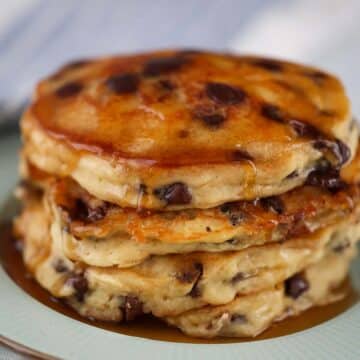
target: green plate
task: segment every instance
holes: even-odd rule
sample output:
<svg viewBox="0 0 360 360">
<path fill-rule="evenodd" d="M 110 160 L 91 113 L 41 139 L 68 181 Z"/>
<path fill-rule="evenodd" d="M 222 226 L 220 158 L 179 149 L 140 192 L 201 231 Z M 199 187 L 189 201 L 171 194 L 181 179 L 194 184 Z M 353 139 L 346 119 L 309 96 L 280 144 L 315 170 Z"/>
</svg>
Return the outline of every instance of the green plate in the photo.
<svg viewBox="0 0 360 360">
<path fill-rule="evenodd" d="M 85 324 L 60 314 L 41 304 L 15 285 L 0 266 L 0 336 L 12 345 L 18 344 L 41 353 L 64 359 L 88 360 L 97 359 L 125 359 L 138 360 L 151 359 L 194 360 L 204 359 L 208 360 L 221 359 L 274 359 L 278 360 L 299 359 L 360 359 L 360 303 L 356 303 L 346 311 L 332 319 L 312 328 L 289 335 L 267 340 L 226 344 L 197 344 L 175 343 L 144 339 L 115 333 Z M 5 204 L 17 180 L 17 150 L 20 144 L 16 135 L 0 138 L 0 199 L 3 209 L 0 213 L 3 219 L 11 215 L 11 204 Z M 353 285 L 356 290 L 360 291 L 360 261 L 358 258 L 353 264 L 351 272 Z"/>
</svg>

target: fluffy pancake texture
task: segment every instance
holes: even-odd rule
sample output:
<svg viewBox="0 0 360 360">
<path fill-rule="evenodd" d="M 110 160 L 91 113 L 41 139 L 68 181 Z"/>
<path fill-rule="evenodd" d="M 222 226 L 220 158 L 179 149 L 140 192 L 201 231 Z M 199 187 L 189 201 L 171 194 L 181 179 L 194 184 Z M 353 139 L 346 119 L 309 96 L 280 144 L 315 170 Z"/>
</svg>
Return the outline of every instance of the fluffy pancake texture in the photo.
<svg viewBox="0 0 360 360">
<path fill-rule="evenodd" d="M 40 200 L 29 200 L 27 208 L 17 222 L 17 230 L 24 240 L 24 261 L 34 274 L 37 280 L 55 296 L 64 297 L 81 309 L 82 314 L 97 318 L 97 313 L 103 308 L 113 307 L 108 320 L 121 320 L 121 301 L 128 296 L 142 304 L 143 311 L 160 317 L 177 315 L 187 311 L 209 305 L 213 306 L 230 303 L 237 296 L 255 293 L 274 286 L 332 253 L 341 254 L 352 248 L 360 233 L 360 226 L 358 222 L 358 215 L 348 216 L 347 219 L 305 237 L 294 238 L 283 243 L 250 247 L 246 250 L 223 253 L 194 252 L 190 254 L 155 256 L 134 267 L 122 269 L 115 267 L 102 267 L 90 266 L 86 263 L 73 261 L 64 254 L 62 241 L 58 227 L 53 225 Z M 73 283 L 74 279 L 84 284 L 81 293 Z M 108 304 L 109 299 L 115 299 Z M 44 229 L 48 229 L 47 235 Z"/>
<path fill-rule="evenodd" d="M 138 264 L 150 256 L 177 253 L 190 253 L 195 251 L 220 252 L 245 249 L 252 246 L 284 241 L 296 237 L 303 236 L 336 223 L 358 211 L 360 196 L 359 186 L 352 185 L 334 194 L 323 189 L 308 186 L 277 197 L 268 198 L 253 202 L 242 202 L 226 204 L 217 208 L 202 210 L 191 209 L 174 212 L 142 213 L 132 209 L 124 209 L 107 204 L 92 197 L 76 185 L 68 182 L 58 181 L 52 186 L 46 199 L 51 210 L 52 225 L 62 242 L 65 254 L 71 259 L 97 266 L 113 266 L 126 267 Z"/>
<path fill-rule="evenodd" d="M 335 231 L 327 232 L 323 230 L 321 235 L 307 240 L 314 243 L 306 249 L 306 244 L 281 245 L 281 252 L 264 246 L 248 252 L 248 259 L 244 261 L 246 251 L 219 258 L 220 263 L 213 263 L 207 254 L 192 254 L 193 258 L 186 258 L 179 264 L 166 257 L 159 257 L 134 268 L 124 269 L 88 267 L 81 264 L 75 264 L 64 257 L 59 242 L 46 234 L 42 229 L 49 229 L 47 218 L 34 202 L 29 208 L 31 212 L 25 212 L 18 222 L 17 228 L 19 232 L 23 232 L 24 246 L 24 261 L 31 270 L 38 282 L 55 296 L 63 298 L 82 315 L 98 319 L 112 321 L 128 321 L 141 314 L 150 312 L 176 326 L 189 335 L 205 337 L 221 336 L 254 336 L 266 329 L 273 322 L 305 310 L 310 306 L 323 304 L 340 299 L 332 290 L 339 285 L 346 275 L 349 261 L 353 257 L 355 249 L 352 241 L 360 232 L 359 226 L 348 226 L 346 231 L 339 225 Z M 189 266 L 189 261 L 198 261 Z M 315 243 L 323 244 L 318 247 Z"/>
<path fill-rule="evenodd" d="M 22 128 L 25 141 L 24 152 L 29 161 L 41 169 L 59 176 L 70 176 L 94 196 L 124 207 L 141 207 L 151 209 L 210 208 L 225 202 L 276 195 L 303 184 L 322 159 L 326 159 L 333 167 L 338 168 L 351 159 L 357 147 L 357 129 L 351 119 L 350 105 L 340 82 L 331 75 L 310 67 L 275 60 L 218 53 L 189 51 L 163 51 L 136 55 L 106 58 L 71 64 L 41 82 L 37 88 L 33 102 L 23 117 Z"/>
<path fill-rule="evenodd" d="M 290 316 L 298 315 L 312 306 L 324 305 L 341 299 L 346 295 L 335 290 L 346 277 L 350 261 L 354 253 L 350 251 L 341 256 L 332 254 L 306 269 L 302 274 L 298 274 L 275 287 L 249 296 L 240 296 L 230 303 L 223 306 L 210 306 L 197 310 L 190 311 L 175 317 L 168 317 L 167 322 L 179 328 L 185 333 L 191 336 L 209 338 L 217 336 L 238 337 L 248 337 L 255 336 L 267 329 L 274 322 L 280 321 Z M 292 296 L 288 293 L 292 286 L 301 290 Z"/>
</svg>

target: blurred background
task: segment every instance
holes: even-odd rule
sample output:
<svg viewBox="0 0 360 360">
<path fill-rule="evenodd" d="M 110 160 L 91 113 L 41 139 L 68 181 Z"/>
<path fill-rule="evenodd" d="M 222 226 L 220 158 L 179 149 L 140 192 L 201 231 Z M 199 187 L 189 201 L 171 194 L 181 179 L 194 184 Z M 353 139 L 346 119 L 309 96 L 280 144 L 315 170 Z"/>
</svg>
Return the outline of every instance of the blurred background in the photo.
<svg viewBox="0 0 360 360">
<path fill-rule="evenodd" d="M 229 49 L 233 51 L 275 56 L 316 65 L 335 73 L 344 81 L 353 102 L 355 115 L 360 113 L 360 21 L 360 0 L 158 0 L 154 1 L 142 0 L 0 0 L 0 132 L 9 127 L 14 127 L 14 122 L 29 96 L 36 81 L 55 69 L 67 60 L 103 54 L 127 52 L 152 48 L 177 47 L 181 46 L 220 49 Z"/>
</svg>

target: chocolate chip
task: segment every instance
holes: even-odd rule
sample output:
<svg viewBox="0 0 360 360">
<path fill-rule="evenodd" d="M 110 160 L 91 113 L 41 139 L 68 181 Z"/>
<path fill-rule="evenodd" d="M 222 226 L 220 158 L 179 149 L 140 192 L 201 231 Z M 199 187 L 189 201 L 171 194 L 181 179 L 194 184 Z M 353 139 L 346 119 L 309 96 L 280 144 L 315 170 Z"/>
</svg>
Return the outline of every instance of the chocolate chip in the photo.
<svg viewBox="0 0 360 360">
<path fill-rule="evenodd" d="M 92 208 L 81 199 L 76 199 L 75 207 L 72 212 L 71 217 L 71 218 L 78 219 L 85 222 L 95 222 L 100 220 L 104 218 L 105 217 L 110 206 L 110 204 L 106 202 L 103 202 L 103 204 L 94 208 Z"/>
<path fill-rule="evenodd" d="M 56 272 L 61 273 L 67 272 L 69 270 L 65 263 L 62 259 L 58 259 L 54 261 L 53 264 L 52 264 Z"/>
<path fill-rule="evenodd" d="M 168 91 L 171 91 L 175 89 L 176 87 L 176 85 L 171 81 L 167 79 L 160 79 L 158 82 L 159 85 L 161 89 Z"/>
<path fill-rule="evenodd" d="M 88 211 L 88 219 L 92 222 L 98 221 L 102 219 L 106 216 L 107 210 L 108 208 L 107 203 L 105 203 L 103 204 L 105 205 L 94 208 L 89 208 Z"/>
<path fill-rule="evenodd" d="M 143 314 L 143 305 L 141 301 L 135 296 L 126 296 L 124 300 L 123 309 L 124 317 L 125 321 L 131 321 L 133 320 L 138 316 Z"/>
<path fill-rule="evenodd" d="M 189 61 L 183 56 L 175 56 L 173 57 L 165 57 L 152 59 L 148 61 L 145 65 L 143 70 L 143 74 L 148 77 L 152 77 L 171 72 L 175 71 L 179 69 Z"/>
<path fill-rule="evenodd" d="M 290 297 L 294 299 L 296 299 L 305 292 L 309 289 L 309 284 L 307 280 L 302 274 L 299 273 L 289 278 L 285 281 L 285 294 Z"/>
<path fill-rule="evenodd" d="M 332 249 L 335 253 L 343 253 L 346 249 L 350 247 L 351 244 L 348 238 L 345 239 L 345 240 L 333 246 Z"/>
<path fill-rule="evenodd" d="M 146 195 L 148 194 L 147 187 L 145 184 L 140 184 L 139 186 L 139 190 L 138 190 L 140 195 Z"/>
<path fill-rule="evenodd" d="M 346 145 L 341 141 L 337 139 L 334 141 L 327 140 L 323 139 L 319 139 L 321 140 L 316 141 L 313 146 L 317 149 L 321 151 L 326 151 L 328 150 L 336 157 L 337 161 L 337 166 L 340 167 L 346 163 L 350 158 L 351 156 L 351 152 L 348 146 Z"/>
<path fill-rule="evenodd" d="M 226 239 L 226 243 L 233 245 L 237 245 L 239 241 L 239 240 L 235 238 L 231 238 L 227 240 Z"/>
<path fill-rule="evenodd" d="M 318 85 L 322 85 L 324 81 L 328 78 L 328 75 L 320 71 L 315 71 L 313 72 L 309 72 L 305 73 L 305 76 L 309 77 L 311 79 Z"/>
<path fill-rule="evenodd" d="M 191 203 L 192 196 L 186 184 L 180 182 L 162 186 L 154 190 L 153 192 L 156 197 L 163 201 L 168 205 L 183 205 Z"/>
<path fill-rule="evenodd" d="M 194 265 L 195 269 L 197 272 L 197 277 L 192 287 L 192 288 L 188 294 L 190 296 L 194 298 L 198 297 L 201 295 L 201 291 L 198 286 L 201 278 L 203 274 L 203 265 L 200 263 L 195 263 Z"/>
<path fill-rule="evenodd" d="M 244 324 L 248 322 L 246 321 L 248 321 L 246 316 L 242 314 L 232 314 L 231 317 L 231 322 L 238 324 Z"/>
<path fill-rule="evenodd" d="M 192 266 L 192 268 L 190 270 L 181 272 L 176 274 L 175 276 L 178 281 L 185 283 L 191 283 L 197 279 L 202 273 L 203 269 L 202 268 L 202 264 L 200 263 L 194 263 Z"/>
<path fill-rule="evenodd" d="M 84 274 L 75 274 L 73 275 L 67 279 L 66 284 L 73 287 L 75 291 L 75 296 L 79 302 L 83 302 L 85 295 L 88 290 L 88 284 L 87 279 L 82 275 Z"/>
<path fill-rule="evenodd" d="M 236 150 L 231 153 L 231 157 L 233 161 L 242 161 L 244 160 L 253 161 L 254 159 L 247 151 L 243 150 Z"/>
<path fill-rule="evenodd" d="M 295 170 L 293 171 L 287 175 L 285 179 L 291 179 L 296 178 L 299 174 L 297 170 Z"/>
<path fill-rule="evenodd" d="M 209 98 L 218 103 L 226 105 L 234 105 L 243 102 L 246 96 L 245 92 L 238 88 L 222 83 L 211 83 L 206 84 L 206 93 Z"/>
<path fill-rule="evenodd" d="M 236 226 L 240 224 L 246 217 L 246 215 L 239 207 L 236 203 L 228 203 L 226 204 L 225 204 L 220 207 L 220 211 L 225 214 L 228 218 L 232 226 Z"/>
<path fill-rule="evenodd" d="M 249 277 L 246 273 L 242 272 L 239 272 L 231 278 L 231 283 L 234 285 L 239 282 L 243 280 L 244 280 Z"/>
<path fill-rule="evenodd" d="M 277 122 L 284 123 L 285 121 L 283 114 L 279 107 L 278 107 L 275 105 L 268 104 L 264 104 L 263 106 L 262 104 L 261 112 L 262 116 L 263 116 Z"/>
<path fill-rule="evenodd" d="M 193 112 L 193 116 L 197 119 L 198 119 L 202 120 L 204 124 L 210 128 L 214 128 L 215 129 L 220 127 L 220 126 L 226 119 L 224 115 L 220 113 L 216 112 L 212 109 L 203 108 L 201 107 L 197 107 Z"/>
<path fill-rule="evenodd" d="M 77 94 L 83 89 L 83 85 L 77 82 L 70 82 L 62 86 L 56 90 L 56 95 L 63 98 L 69 97 L 73 96 Z"/>
<path fill-rule="evenodd" d="M 208 232 L 212 232 L 212 231 L 211 227 L 207 226 L 206 227 L 206 231 Z"/>
<path fill-rule="evenodd" d="M 263 208 L 267 210 L 270 210 L 278 214 L 282 214 L 284 212 L 285 208 L 283 201 L 279 197 L 275 196 L 271 196 L 271 197 L 262 198 L 260 199 L 260 203 Z"/>
<path fill-rule="evenodd" d="M 333 193 L 343 190 L 347 186 L 345 182 L 340 178 L 340 174 L 338 169 L 333 168 L 329 166 L 329 167 L 315 169 L 309 173 L 306 182 L 307 185 L 321 187 L 326 189 Z"/>
<path fill-rule="evenodd" d="M 184 129 L 183 129 L 178 132 L 178 136 L 181 138 L 187 138 L 189 135 L 189 131 L 188 131 Z"/>
<path fill-rule="evenodd" d="M 298 136 L 312 138 L 318 138 L 322 136 L 321 132 L 311 125 L 306 123 L 299 120 L 291 119 L 290 121 L 289 119 L 289 124 L 294 130 Z"/>
<path fill-rule="evenodd" d="M 252 64 L 256 66 L 260 67 L 272 72 L 279 72 L 283 71 L 283 65 L 279 62 L 275 60 L 267 59 L 258 59 L 252 62 Z"/>
<path fill-rule="evenodd" d="M 225 117 L 223 115 L 219 114 L 210 114 L 208 115 L 203 115 L 201 118 L 207 126 L 211 127 L 212 128 L 217 128 L 225 121 Z"/>
<path fill-rule="evenodd" d="M 228 213 L 233 205 L 232 203 L 226 203 L 220 206 L 220 210 L 221 212 L 226 214 L 227 213 Z"/>
<path fill-rule="evenodd" d="M 114 75 L 108 78 L 105 83 L 108 88 L 115 93 L 119 95 L 122 94 L 128 94 L 136 92 L 138 89 L 140 82 L 139 76 L 135 73 L 123 73 L 125 74 Z"/>
</svg>

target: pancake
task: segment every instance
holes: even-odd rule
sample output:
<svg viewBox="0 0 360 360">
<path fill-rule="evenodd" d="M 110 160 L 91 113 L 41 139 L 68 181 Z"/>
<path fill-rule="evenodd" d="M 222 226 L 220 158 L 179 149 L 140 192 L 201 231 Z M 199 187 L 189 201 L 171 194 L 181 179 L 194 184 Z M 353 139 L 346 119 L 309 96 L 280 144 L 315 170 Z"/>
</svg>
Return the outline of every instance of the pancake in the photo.
<svg viewBox="0 0 360 360">
<path fill-rule="evenodd" d="M 209 305 L 203 303 L 193 306 L 199 298 L 190 296 L 175 298 L 176 306 L 173 310 L 170 298 L 179 291 L 174 280 L 172 285 L 159 295 L 156 284 L 161 278 L 161 272 L 153 284 L 153 296 L 162 297 L 159 307 L 152 308 L 150 304 L 134 292 L 117 292 L 116 278 L 110 272 L 104 277 L 104 269 L 89 268 L 58 258 L 56 262 L 53 254 L 62 250 L 54 242 L 49 249 L 50 236 L 40 237 L 40 229 L 47 228 L 46 217 L 31 215 L 28 219 L 30 223 L 21 222 L 18 226 L 25 225 L 28 230 L 24 235 L 24 259 L 38 282 L 55 296 L 63 299 L 83 316 L 109 321 L 130 321 L 144 313 L 150 312 L 177 327 L 190 336 L 205 337 L 224 336 L 241 337 L 258 335 L 273 323 L 289 316 L 296 315 L 312 306 L 321 305 L 341 299 L 345 294 L 334 291 L 346 277 L 350 260 L 354 255 L 356 249 L 353 245 L 334 248 L 316 262 L 291 275 L 277 283 L 272 284 L 259 291 L 238 295 L 226 303 Z M 126 277 L 128 289 L 134 279 Z M 35 218 L 42 227 L 33 225 Z M 148 284 L 148 280 L 143 280 L 142 285 Z M 124 270 L 114 270 L 119 273 Z M 48 250 L 38 251 L 44 248 Z M 339 235 L 344 233 L 340 230 Z"/>
<path fill-rule="evenodd" d="M 25 180 L 22 191 L 27 192 L 26 183 L 46 191 L 46 199 L 53 225 L 61 238 L 65 255 L 71 259 L 97 266 L 113 266 L 126 267 L 138 264 L 149 256 L 199 251 L 216 252 L 239 250 L 252 246 L 287 240 L 293 237 L 302 236 L 335 223 L 358 210 L 359 199 L 358 174 L 360 156 L 358 151 L 354 160 L 342 169 L 339 189 L 335 192 L 316 186 L 304 186 L 279 196 L 252 201 L 242 201 L 230 203 L 210 209 L 186 209 L 175 211 L 150 211 L 128 208 L 122 208 L 95 198 L 73 181 L 68 179 L 59 180 L 22 160 L 22 174 Z"/>
<path fill-rule="evenodd" d="M 314 183 L 321 181 L 325 175 L 336 179 L 341 167 L 350 161 L 356 150 L 358 129 L 352 120 L 349 102 L 342 85 L 334 76 L 310 67 L 276 60 L 208 52 L 186 51 L 160 51 L 150 53 L 103 58 L 70 64 L 38 84 L 32 103 L 23 116 L 22 125 L 25 158 L 38 168 L 59 177 L 71 177 L 95 197 L 124 207 L 156 209 L 212 208 L 229 201 L 250 200 L 277 195 L 309 182 Z M 328 186 L 333 186 L 334 182 L 327 181 Z"/>
<path fill-rule="evenodd" d="M 242 251 L 222 253 L 210 253 L 202 252 L 180 255 L 155 256 L 134 267 L 122 269 L 115 267 L 101 267 L 89 266 L 85 263 L 72 261 L 65 256 L 61 239 L 46 213 L 38 198 L 27 200 L 25 211 L 16 222 L 17 233 L 24 241 L 24 262 L 39 283 L 55 297 L 64 298 L 79 309 L 82 315 L 107 320 L 122 321 L 122 303 L 128 298 L 141 305 L 142 311 L 160 317 L 177 315 L 187 311 L 209 305 L 213 306 L 230 303 L 236 296 L 251 294 L 273 286 L 323 258 L 330 253 L 343 254 L 351 250 L 360 233 L 360 225 L 356 217 L 348 217 L 339 223 L 320 230 L 303 238 L 292 239 L 287 242 L 248 248 Z"/>
<path fill-rule="evenodd" d="M 308 268 L 302 274 L 297 274 L 276 287 L 256 294 L 245 296 L 240 296 L 230 303 L 222 306 L 214 307 L 210 306 L 197 310 L 193 310 L 175 317 L 167 318 L 168 323 L 179 328 L 186 334 L 191 336 L 209 338 L 217 336 L 238 337 L 247 337 L 256 336 L 268 328 L 272 323 L 280 321 L 290 316 L 298 315 L 302 312 L 314 306 L 324 305 L 342 299 L 346 294 L 335 290 L 346 278 L 349 265 L 349 259 L 353 255 L 351 252 L 341 256 L 333 254 Z"/>
<path fill-rule="evenodd" d="M 84 196 L 64 199 L 53 199 L 63 194 L 62 189 L 63 182 L 54 186 L 61 193 L 49 198 L 49 205 L 51 212 L 53 234 L 61 239 L 64 252 L 70 259 L 96 266 L 110 266 L 127 267 L 135 265 L 154 255 L 184 254 L 196 251 L 223 252 L 245 249 L 251 246 L 287 241 L 295 237 L 303 237 L 316 231 L 336 223 L 359 212 L 360 194 L 358 186 L 349 186 L 336 194 L 314 187 L 304 187 L 278 197 L 252 203 L 246 202 L 227 204 L 217 208 L 205 210 L 185 210 L 174 212 L 141 214 L 131 209 L 110 208 L 95 199 Z M 68 192 L 69 186 L 65 187 Z"/>
</svg>

